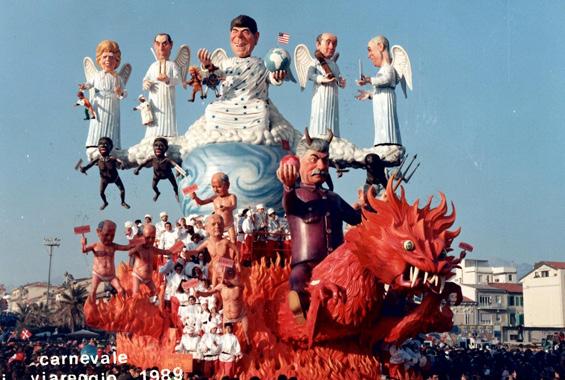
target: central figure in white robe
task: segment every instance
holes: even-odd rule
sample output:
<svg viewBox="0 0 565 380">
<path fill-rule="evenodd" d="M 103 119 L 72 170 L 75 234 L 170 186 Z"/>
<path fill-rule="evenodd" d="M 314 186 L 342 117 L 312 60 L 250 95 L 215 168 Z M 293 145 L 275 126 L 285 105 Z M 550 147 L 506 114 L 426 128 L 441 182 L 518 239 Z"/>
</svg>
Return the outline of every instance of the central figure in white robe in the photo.
<svg viewBox="0 0 565 380">
<path fill-rule="evenodd" d="M 222 59 L 216 67 L 212 62 L 212 55 L 205 49 L 199 49 L 198 57 L 203 67 L 203 74 L 215 73 L 222 81 L 222 94 L 220 99 L 208 105 L 205 112 L 206 128 L 210 130 L 219 129 L 231 129 L 235 128 L 268 130 L 270 125 L 269 118 L 268 84 L 281 85 L 286 73 L 282 71 L 272 73 L 267 70 L 262 59 L 250 56 L 259 39 L 259 34 L 255 20 L 248 16 L 238 16 L 231 22 L 230 37 L 230 44 L 235 57 Z"/>
</svg>

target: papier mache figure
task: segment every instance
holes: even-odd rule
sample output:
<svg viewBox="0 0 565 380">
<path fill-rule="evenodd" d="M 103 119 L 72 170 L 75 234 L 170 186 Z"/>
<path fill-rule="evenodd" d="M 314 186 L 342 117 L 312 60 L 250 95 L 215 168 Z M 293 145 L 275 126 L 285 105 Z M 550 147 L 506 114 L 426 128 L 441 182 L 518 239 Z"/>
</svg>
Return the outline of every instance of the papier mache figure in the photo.
<svg viewBox="0 0 565 380">
<path fill-rule="evenodd" d="M 112 140 L 116 149 L 121 149 L 120 130 L 120 100 L 127 96 L 125 88 L 132 69 L 131 64 L 126 64 L 117 72 L 121 59 L 121 52 L 117 41 L 105 40 L 98 44 L 96 51 L 96 61 L 102 70 L 98 70 L 90 57 L 85 57 L 83 61 L 86 82 L 79 85 L 80 90 L 90 90 L 90 99 L 95 117 L 90 120 L 88 137 L 86 143 L 86 148 L 95 148 L 101 137 L 107 137 Z"/>
<path fill-rule="evenodd" d="M 190 102 L 194 102 L 197 93 L 200 92 L 200 98 L 205 100 L 206 96 L 203 89 L 202 82 L 202 77 L 198 67 L 194 66 L 189 67 L 189 72 L 191 79 L 185 83 L 193 88 L 192 93 L 192 98 L 187 100 Z"/>
<path fill-rule="evenodd" d="M 373 91 L 360 90 L 356 98 L 360 100 L 372 99 L 375 134 L 374 145 L 402 145 L 396 109 L 396 100 L 395 87 L 400 82 L 406 97 L 406 86 L 412 90 L 412 72 L 409 58 L 405 50 L 401 47 L 396 45 L 389 49 L 389 41 L 383 36 L 376 36 L 368 42 L 368 57 L 373 65 L 380 69 L 375 77 L 366 77 L 361 72 L 361 78 L 356 82 L 360 86 L 369 85 L 373 86 Z"/>
<path fill-rule="evenodd" d="M 83 106 L 84 108 L 85 117 L 84 120 L 88 120 L 96 118 L 93 107 L 89 100 L 85 97 L 83 91 L 78 91 L 77 96 L 78 100 L 75 102 L 75 106 Z"/>
<path fill-rule="evenodd" d="M 314 82 L 312 99 L 309 132 L 312 137 L 319 137 L 325 135 L 330 131 L 338 138 L 340 134 L 339 125 L 338 87 L 344 88 L 346 84 L 345 80 L 340 76 L 340 72 L 336 62 L 339 55 L 336 51 L 337 43 L 337 38 L 334 34 L 325 32 L 317 36 L 316 41 L 316 45 L 315 58 L 311 56 L 307 46 L 302 44 L 297 46 L 294 53 L 295 63 L 301 89 L 305 88 L 307 80 Z"/>
<path fill-rule="evenodd" d="M 155 194 L 152 200 L 156 201 L 160 195 L 160 192 L 157 186 L 160 180 L 164 179 L 168 179 L 171 184 L 172 185 L 176 200 L 179 201 L 178 192 L 178 187 L 173 172 L 173 168 L 177 168 L 179 167 L 178 163 L 165 156 L 165 154 L 168 149 L 168 140 L 162 137 L 157 137 L 153 143 L 153 147 L 155 156 L 150 158 L 143 162 L 134 170 L 134 174 L 138 175 L 141 169 L 148 166 L 151 164 L 153 168 L 153 174 L 152 187 Z"/>
<path fill-rule="evenodd" d="M 289 305 L 298 322 L 304 322 L 304 312 L 308 309 L 309 297 L 306 288 L 311 278 L 313 268 L 335 249 L 343 243 L 343 221 L 354 226 L 361 222 L 361 213 L 355 210 L 336 193 L 324 189 L 320 186 L 325 182 L 329 164 L 329 141 L 325 139 L 312 138 L 306 133 L 305 137 L 297 144 L 296 153 L 299 158 L 299 163 L 282 161 L 276 174 L 283 185 L 283 206 L 286 212 L 292 241 L 291 246 L 292 255 L 290 281 Z"/>
<path fill-rule="evenodd" d="M 156 60 L 149 68 L 143 79 L 143 90 L 149 91 L 149 102 L 154 114 L 154 123 L 146 129 L 145 138 L 166 137 L 172 137 L 177 136 L 176 111 L 176 85 L 181 84 L 185 80 L 190 60 L 190 49 L 185 45 L 181 45 L 177 57 L 174 61 L 169 60 L 173 45 L 173 41 L 168 33 L 160 33 L 155 36 L 153 44 L 153 48 Z"/>
<path fill-rule="evenodd" d="M 256 22 L 252 17 L 241 15 L 232 20 L 230 27 L 230 44 L 235 57 L 229 58 L 223 49 L 216 49 L 211 55 L 207 49 L 200 49 L 197 56 L 201 62 L 205 77 L 213 73 L 222 79 L 222 97 L 208 105 L 205 112 L 207 129 L 253 128 L 261 130 L 269 129 L 270 123 L 269 117 L 268 88 L 269 84 L 280 86 L 286 75 L 286 71 L 269 72 L 261 58 L 251 56 L 259 38 L 259 34 Z"/>
<path fill-rule="evenodd" d="M 152 124 L 154 120 L 151 105 L 146 100 L 144 96 L 139 94 L 138 99 L 139 103 L 140 102 L 137 106 L 132 109 L 135 111 L 140 111 L 142 123 L 144 126 L 148 126 Z"/>
<path fill-rule="evenodd" d="M 101 156 L 91 161 L 85 167 L 79 166 L 80 171 L 85 174 L 93 165 L 98 165 L 100 176 L 100 196 L 104 202 L 100 208 L 102 210 L 106 208 L 108 204 L 105 193 L 106 187 L 111 183 L 115 183 L 120 191 L 121 205 L 128 210 L 130 207 L 125 201 L 125 188 L 118 173 L 117 169 L 122 167 L 123 163 L 117 158 L 110 156 L 110 154 L 113 148 L 113 141 L 107 137 L 101 137 L 98 142 L 98 150 Z"/>
<path fill-rule="evenodd" d="M 191 198 L 199 205 L 205 205 L 211 203 L 213 203 L 215 213 L 219 215 L 223 218 L 225 228 L 229 235 L 230 240 L 235 243 L 236 241 L 236 233 L 233 216 L 233 212 L 237 207 L 237 199 L 236 195 L 229 193 L 229 187 L 230 185 L 229 178 L 224 172 L 218 172 L 213 175 L 211 181 L 211 187 L 215 194 L 208 198 L 204 199 L 199 198 L 194 192 L 190 194 Z"/>
<path fill-rule="evenodd" d="M 249 337 L 247 312 L 245 307 L 244 298 L 243 299 L 244 293 L 243 285 L 236 270 L 232 268 L 226 268 L 219 280 L 219 284 L 215 285 L 210 292 L 198 291 L 196 292 L 197 296 L 210 296 L 216 293 L 220 293 L 223 305 L 223 321 L 224 325 L 228 324 L 241 322 L 241 325 L 246 342 L 249 347 L 250 341 Z"/>
<path fill-rule="evenodd" d="M 153 259 L 154 255 L 172 255 L 171 251 L 160 249 L 154 246 L 156 234 L 156 229 L 154 225 L 150 224 L 145 224 L 143 231 L 144 242 L 129 250 L 129 256 L 135 258 L 132 272 L 133 280 L 133 296 L 139 293 L 140 284 L 145 284 L 150 290 L 150 297 L 152 302 L 156 302 L 156 288 L 152 279 L 153 267 Z"/>
<path fill-rule="evenodd" d="M 234 241 L 223 238 L 224 228 L 224 222 L 222 217 L 218 214 L 213 214 L 208 217 L 206 221 L 206 232 L 210 237 L 200 245 L 193 251 L 186 251 L 186 255 L 197 255 L 207 249 L 211 257 L 211 261 L 209 267 L 209 276 L 212 286 L 217 285 L 221 278 L 224 271 L 227 266 L 221 262 L 222 258 L 233 260 L 233 267 L 239 270 L 239 252 Z"/>
<path fill-rule="evenodd" d="M 93 244 L 87 245 L 87 239 L 83 236 L 81 240 L 82 250 L 83 253 L 93 252 L 94 256 L 92 272 L 92 281 L 91 290 L 89 296 L 90 301 L 94 302 L 96 299 L 96 293 L 100 282 L 109 282 L 116 290 L 120 295 L 125 296 L 125 292 L 116 276 L 115 272 L 114 255 L 116 250 L 126 251 L 132 248 L 128 245 L 120 245 L 113 242 L 115 236 L 116 224 L 108 219 L 100 222 L 96 230 L 99 241 Z"/>
</svg>

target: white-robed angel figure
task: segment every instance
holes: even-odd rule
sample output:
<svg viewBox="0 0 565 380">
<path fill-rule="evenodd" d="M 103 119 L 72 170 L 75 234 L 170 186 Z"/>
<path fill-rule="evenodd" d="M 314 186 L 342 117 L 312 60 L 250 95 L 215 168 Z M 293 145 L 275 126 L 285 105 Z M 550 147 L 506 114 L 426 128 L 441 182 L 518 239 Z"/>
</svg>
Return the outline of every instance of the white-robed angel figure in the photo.
<svg viewBox="0 0 565 380">
<path fill-rule="evenodd" d="M 270 126 L 268 95 L 268 84 L 281 85 L 286 75 L 286 71 L 269 72 L 261 58 L 250 56 L 258 41 L 259 34 L 255 20 L 249 16 L 241 15 L 232 20 L 230 30 L 230 45 L 235 56 L 229 58 L 223 49 L 217 49 L 211 54 L 205 49 L 200 49 L 197 56 L 201 62 L 204 76 L 214 72 L 221 80 L 221 97 L 207 106 L 205 113 L 206 130 L 235 128 L 268 130 Z"/>
<path fill-rule="evenodd" d="M 356 82 L 360 86 L 369 84 L 374 87 L 372 91 L 366 91 L 360 90 L 356 98 L 360 100 L 373 99 L 373 110 L 375 134 L 374 145 L 402 145 L 396 109 L 396 102 L 395 87 L 400 81 L 405 97 L 406 95 L 406 86 L 412 90 L 412 70 L 408 55 L 402 47 L 396 45 L 389 49 L 389 41 L 383 36 L 376 36 L 368 42 L 368 57 L 373 65 L 380 69 L 375 77 L 367 77 L 361 74 L 361 78 Z"/>
<path fill-rule="evenodd" d="M 331 33 L 326 32 L 317 36 L 316 41 L 316 50 L 313 58 L 307 46 L 302 44 L 299 45 L 295 48 L 294 57 L 295 66 L 297 71 L 300 85 L 302 90 L 306 87 L 307 80 L 314 82 L 311 108 L 311 112 L 309 128 L 309 133 L 311 137 L 316 137 L 325 136 L 330 130 L 335 136 L 340 137 L 339 122 L 338 93 L 338 87 L 344 88 L 346 83 L 344 79 L 340 76 L 340 72 L 336 62 L 339 54 L 336 54 L 337 42 L 337 37 Z"/>
<path fill-rule="evenodd" d="M 154 119 L 152 125 L 147 125 L 145 138 L 166 137 L 173 137 L 178 135 L 176 119 L 176 86 L 186 80 L 186 76 L 190 61 L 190 48 L 186 45 L 181 45 L 176 58 L 173 62 L 169 59 L 173 45 L 173 41 L 168 33 L 160 33 L 155 36 L 153 44 L 153 50 L 156 60 L 149 68 L 143 79 L 143 89 L 149 92 L 149 103 L 153 112 Z"/>
<path fill-rule="evenodd" d="M 96 65 L 90 57 L 85 57 L 83 63 L 86 82 L 79 85 L 81 90 L 90 90 L 90 101 L 96 117 L 90 120 L 88 136 L 86 142 L 86 148 L 96 150 L 100 137 L 107 137 L 112 140 L 116 149 L 120 149 L 120 102 L 127 94 L 125 87 L 132 69 L 130 64 L 126 64 L 117 72 L 121 59 L 121 52 L 117 41 L 105 40 L 98 44 L 96 51 L 96 61 L 102 70 L 97 69 Z"/>
</svg>

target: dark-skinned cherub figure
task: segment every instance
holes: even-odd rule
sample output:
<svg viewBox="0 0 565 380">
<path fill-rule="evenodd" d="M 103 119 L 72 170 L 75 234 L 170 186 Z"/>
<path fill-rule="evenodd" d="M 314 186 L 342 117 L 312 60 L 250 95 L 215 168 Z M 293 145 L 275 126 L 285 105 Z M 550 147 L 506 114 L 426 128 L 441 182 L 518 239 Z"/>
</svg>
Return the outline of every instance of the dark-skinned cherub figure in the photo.
<svg viewBox="0 0 565 380">
<path fill-rule="evenodd" d="M 152 200 L 157 201 L 160 195 L 160 192 L 157 186 L 160 180 L 164 179 L 168 179 L 173 188 L 176 200 L 179 201 L 178 192 L 178 187 L 172 170 L 179 165 L 174 161 L 164 155 L 168 149 L 168 142 L 164 137 L 159 137 L 154 140 L 153 147 L 155 156 L 148 159 L 142 163 L 134 170 L 134 174 L 138 175 L 141 169 L 150 165 L 153 167 L 153 174 L 152 187 L 155 194 Z"/>
<path fill-rule="evenodd" d="M 385 168 L 397 166 L 397 163 L 393 162 L 388 162 L 381 159 L 379 155 L 372 153 L 365 155 L 365 160 L 366 180 L 363 189 L 363 196 L 365 200 L 365 207 L 370 211 L 374 211 L 367 200 L 367 194 L 370 190 L 375 196 L 385 189 L 388 181 Z"/>
<path fill-rule="evenodd" d="M 130 207 L 125 201 L 125 188 L 118 173 L 117 169 L 123 167 L 123 163 L 115 157 L 109 156 L 113 148 L 113 143 L 111 139 L 107 137 L 101 137 L 98 142 L 98 148 L 100 156 L 91 161 L 85 167 L 79 166 L 80 171 L 85 174 L 93 165 L 98 165 L 100 177 L 100 196 L 103 201 L 103 205 L 99 208 L 102 210 L 106 208 L 108 204 L 105 193 L 107 186 L 114 182 L 120 191 L 121 205 L 128 210 Z"/>
</svg>

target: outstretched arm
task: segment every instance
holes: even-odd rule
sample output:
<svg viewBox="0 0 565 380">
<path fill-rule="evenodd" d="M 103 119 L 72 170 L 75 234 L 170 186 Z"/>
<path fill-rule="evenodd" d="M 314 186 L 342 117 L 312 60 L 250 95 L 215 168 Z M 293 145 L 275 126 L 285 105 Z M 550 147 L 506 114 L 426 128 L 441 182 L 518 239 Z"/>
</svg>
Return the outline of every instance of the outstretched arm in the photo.
<svg viewBox="0 0 565 380">
<path fill-rule="evenodd" d="M 187 256 L 189 257 L 192 255 L 196 255 L 201 252 L 202 252 L 206 249 L 208 244 L 208 240 L 199 245 L 196 249 L 192 250 L 187 250 L 185 251 Z"/>
<path fill-rule="evenodd" d="M 128 251 L 133 247 L 130 244 L 126 245 L 117 244 L 113 243 L 114 250 L 117 251 Z"/>
<path fill-rule="evenodd" d="M 96 245 L 96 243 L 88 245 L 87 244 L 87 239 L 84 237 L 82 237 L 81 242 L 82 249 L 82 253 L 93 252 Z"/>
<path fill-rule="evenodd" d="M 91 161 L 85 166 L 84 167 L 80 166 L 79 170 L 80 170 L 82 174 L 83 172 L 85 175 L 87 171 L 93 166 L 98 163 L 99 159 L 98 158 Z"/>
<path fill-rule="evenodd" d="M 154 159 L 152 158 L 150 158 L 140 164 L 139 165 L 134 171 L 134 175 L 138 175 L 141 169 L 148 166 L 147 165 Z"/>
<path fill-rule="evenodd" d="M 205 205 L 213 202 L 217 195 L 214 195 L 208 198 L 204 199 L 199 198 L 194 191 L 192 194 L 191 192 L 191 198 L 195 201 L 197 205 Z"/>
</svg>

